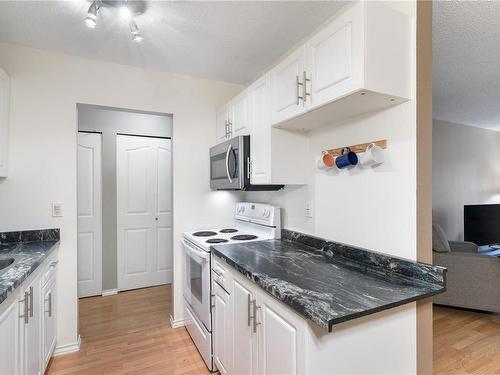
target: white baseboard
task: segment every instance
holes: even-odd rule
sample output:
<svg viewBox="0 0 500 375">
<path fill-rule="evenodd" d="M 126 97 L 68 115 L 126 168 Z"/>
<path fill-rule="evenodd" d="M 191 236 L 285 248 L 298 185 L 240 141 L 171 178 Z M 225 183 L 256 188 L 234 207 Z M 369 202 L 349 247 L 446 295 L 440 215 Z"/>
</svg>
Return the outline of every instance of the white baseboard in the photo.
<svg viewBox="0 0 500 375">
<path fill-rule="evenodd" d="M 81 343 L 81 339 L 80 335 L 78 335 L 77 340 L 77 342 L 60 346 L 56 346 L 54 350 L 53 357 L 79 351 Z"/>
<path fill-rule="evenodd" d="M 102 296 L 109 296 L 118 294 L 118 289 L 109 289 L 107 290 L 103 290 L 102 292 Z"/>
<path fill-rule="evenodd" d="M 177 328 L 185 326 L 188 320 L 183 318 L 181 319 L 174 320 L 174 318 L 171 314 L 170 317 L 170 323 L 172 328 Z"/>
</svg>

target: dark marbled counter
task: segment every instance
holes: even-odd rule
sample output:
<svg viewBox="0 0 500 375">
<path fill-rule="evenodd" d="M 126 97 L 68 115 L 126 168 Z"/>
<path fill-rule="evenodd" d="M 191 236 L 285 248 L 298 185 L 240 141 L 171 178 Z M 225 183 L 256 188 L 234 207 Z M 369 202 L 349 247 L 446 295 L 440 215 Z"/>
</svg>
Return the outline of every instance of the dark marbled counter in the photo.
<svg viewBox="0 0 500 375">
<path fill-rule="evenodd" d="M 213 254 L 219 257 L 253 282 L 304 317 L 311 320 L 331 333 L 333 325 L 438 294 L 445 291 L 446 281 L 446 269 L 400 258 L 285 230 L 283 230 L 281 240 L 259 241 L 235 244 L 215 245 L 211 247 Z"/>
<path fill-rule="evenodd" d="M 16 288 L 22 284 L 52 252 L 58 248 L 59 244 L 59 229 L 52 229 L 49 230 L 0 233 L 0 259 L 11 258 L 15 259 L 14 263 L 0 271 L 0 304 L 4 301 L 14 292 Z"/>
</svg>

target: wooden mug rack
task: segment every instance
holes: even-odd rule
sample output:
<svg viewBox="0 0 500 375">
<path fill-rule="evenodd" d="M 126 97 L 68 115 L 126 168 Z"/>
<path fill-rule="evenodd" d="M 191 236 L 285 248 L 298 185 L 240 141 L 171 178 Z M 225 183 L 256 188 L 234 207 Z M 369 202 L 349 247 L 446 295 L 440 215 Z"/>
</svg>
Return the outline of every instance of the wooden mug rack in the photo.
<svg viewBox="0 0 500 375">
<path fill-rule="evenodd" d="M 328 153 L 335 157 L 336 157 L 342 154 L 342 150 L 348 147 L 350 150 L 356 153 L 362 153 L 366 151 L 367 147 L 373 143 L 374 144 L 384 149 L 388 148 L 387 147 L 387 140 L 383 139 L 385 140 L 380 140 L 366 143 L 349 146 L 338 148 L 327 150 L 325 151 Z"/>
</svg>

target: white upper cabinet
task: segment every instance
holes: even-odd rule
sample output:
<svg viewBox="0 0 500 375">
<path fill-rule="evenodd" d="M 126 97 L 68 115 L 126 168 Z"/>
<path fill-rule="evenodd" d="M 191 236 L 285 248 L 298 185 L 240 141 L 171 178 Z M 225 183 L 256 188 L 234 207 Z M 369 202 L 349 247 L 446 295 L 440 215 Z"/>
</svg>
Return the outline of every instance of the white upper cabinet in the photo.
<svg viewBox="0 0 500 375">
<path fill-rule="evenodd" d="M 216 126 L 216 143 L 223 142 L 229 138 L 229 122 L 230 106 L 230 102 L 221 108 L 217 111 Z"/>
<path fill-rule="evenodd" d="M 248 92 L 249 91 L 245 90 L 232 100 L 231 105 L 231 114 L 229 123 L 231 138 L 236 136 L 249 134 L 249 122 L 248 99 Z"/>
<path fill-rule="evenodd" d="M 251 184 L 267 184 L 271 183 L 271 129 L 269 119 L 269 84 L 270 86 L 269 74 L 266 74 L 251 85 L 248 90 L 249 116 L 249 120 L 252 128 L 252 132 L 250 140 L 251 166 Z"/>
<path fill-rule="evenodd" d="M 216 128 L 216 142 L 219 143 L 231 138 L 241 135 L 246 135 L 250 134 L 249 119 L 249 108 L 248 91 L 245 90 L 217 111 Z"/>
<path fill-rule="evenodd" d="M 334 124 L 354 116 L 386 108 L 407 101 L 410 97 L 410 26 L 409 17 L 380 2 L 358 2 L 346 9 L 329 24 L 309 39 L 305 44 L 276 68 L 286 66 L 292 56 L 302 56 L 305 47 L 304 75 L 298 77 L 299 96 L 303 98 L 303 110 L 281 110 L 282 116 L 273 113 L 272 124 L 280 128 L 308 130 L 321 126 Z M 281 103 L 286 95 L 291 96 L 297 93 L 297 89 L 282 86 L 279 90 L 272 91 L 272 102 Z"/>
<path fill-rule="evenodd" d="M 308 103 L 312 107 L 319 106 L 354 90 L 360 86 L 362 81 L 362 64 L 361 47 L 362 37 L 361 32 L 362 16 L 360 12 L 351 13 L 347 12 L 340 16 L 310 39 L 306 45 L 306 53 L 308 65 L 308 72 L 307 92 L 311 94 Z"/>
<path fill-rule="evenodd" d="M 7 177 L 8 171 L 8 148 L 9 126 L 10 95 L 10 80 L 7 74 L 0 68 L 0 177 Z"/>
<path fill-rule="evenodd" d="M 303 77 L 305 70 L 305 48 L 301 47 L 286 58 L 273 69 L 270 71 L 271 87 L 271 123 L 277 123 L 305 112 Z"/>
</svg>

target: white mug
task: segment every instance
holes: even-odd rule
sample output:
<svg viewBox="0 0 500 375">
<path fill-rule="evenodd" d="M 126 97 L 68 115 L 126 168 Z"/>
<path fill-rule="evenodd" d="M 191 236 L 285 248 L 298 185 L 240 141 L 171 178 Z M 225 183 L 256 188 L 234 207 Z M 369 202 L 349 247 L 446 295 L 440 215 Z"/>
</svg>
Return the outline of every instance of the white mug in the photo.
<svg viewBox="0 0 500 375">
<path fill-rule="evenodd" d="M 360 164 L 364 167 L 368 167 L 380 164 L 384 162 L 385 158 L 384 149 L 380 147 L 373 143 L 371 143 L 366 149 L 364 153 L 360 158 Z"/>
</svg>

